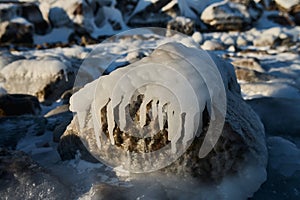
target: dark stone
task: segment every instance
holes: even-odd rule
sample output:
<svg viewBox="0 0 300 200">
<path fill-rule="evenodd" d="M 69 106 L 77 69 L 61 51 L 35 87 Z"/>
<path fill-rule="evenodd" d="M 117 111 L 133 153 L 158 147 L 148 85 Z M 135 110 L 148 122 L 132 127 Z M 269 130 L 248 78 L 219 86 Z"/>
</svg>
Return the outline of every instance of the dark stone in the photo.
<svg viewBox="0 0 300 200">
<path fill-rule="evenodd" d="M 24 94 L 6 94 L 0 96 L 0 112 L 1 110 L 0 116 L 12 116 L 28 114 L 32 115 L 36 115 L 40 113 L 41 109 L 39 102 L 37 98 L 33 96 Z"/>
</svg>

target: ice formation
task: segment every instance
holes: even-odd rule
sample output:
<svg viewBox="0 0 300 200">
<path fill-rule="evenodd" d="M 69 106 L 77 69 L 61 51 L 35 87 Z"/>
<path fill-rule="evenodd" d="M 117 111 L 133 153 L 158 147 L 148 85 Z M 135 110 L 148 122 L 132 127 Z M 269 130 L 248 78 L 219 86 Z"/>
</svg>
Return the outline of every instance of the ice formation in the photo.
<svg viewBox="0 0 300 200">
<path fill-rule="evenodd" d="M 114 133 L 116 132 L 116 127 L 122 132 L 128 133 L 132 136 L 139 138 L 143 138 L 152 137 L 159 132 L 167 128 L 168 133 L 167 137 L 171 144 L 171 152 L 175 154 L 179 152 L 178 145 L 181 148 L 186 149 L 192 141 L 196 134 L 201 132 L 202 124 L 202 113 L 206 106 L 213 120 L 216 114 L 221 113 L 224 119 L 226 102 L 225 92 L 222 79 L 216 67 L 206 52 L 196 48 L 189 48 L 179 43 L 168 43 L 158 47 L 151 55 L 125 67 L 112 72 L 109 76 L 103 76 L 93 82 L 88 84 L 81 90 L 72 96 L 70 110 L 76 112 L 80 131 L 93 129 L 97 146 L 100 151 L 105 143 L 110 142 L 113 146 L 115 143 Z M 139 115 L 134 117 L 130 115 L 130 106 L 136 106 L 140 97 L 142 99 L 135 114 Z M 218 140 L 214 136 L 204 141 L 204 144 L 214 143 Z M 204 157 L 209 151 L 209 144 L 200 154 Z M 107 124 L 109 142 L 103 131 Z M 105 116 L 103 116 L 103 108 L 105 111 Z M 216 100 L 220 103 L 215 105 Z"/>
</svg>

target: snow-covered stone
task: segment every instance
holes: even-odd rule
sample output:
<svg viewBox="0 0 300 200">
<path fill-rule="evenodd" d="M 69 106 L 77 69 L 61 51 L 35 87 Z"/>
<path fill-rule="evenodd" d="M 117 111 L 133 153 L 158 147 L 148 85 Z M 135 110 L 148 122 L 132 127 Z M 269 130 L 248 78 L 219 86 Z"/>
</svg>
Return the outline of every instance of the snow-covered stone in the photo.
<svg viewBox="0 0 300 200">
<path fill-rule="evenodd" d="M 1 44 L 7 44 L 7 45 L 12 43 L 15 44 L 31 44 L 33 43 L 34 25 L 29 22 L 26 19 L 18 17 L 13 19 L 9 21 L 5 21 L 1 23 L 0 24 L 0 40 Z"/>
<path fill-rule="evenodd" d="M 220 42 L 216 40 L 205 40 L 203 44 L 201 46 L 202 49 L 207 50 L 224 50 L 225 48 L 225 46 Z"/>
<path fill-rule="evenodd" d="M 245 58 L 241 59 L 236 59 L 231 62 L 235 67 L 245 68 L 246 69 L 253 70 L 264 73 L 265 71 L 259 62 L 259 60 L 254 58 Z"/>
<path fill-rule="evenodd" d="M 5 67 L 0 71 L 0 75 L 3 79 L 3 87 L 10 93 L 17 93 L 30 94 L 38 97 L 39 101 L 53 101 L 59 98 L 62 93 L 66 90 L 72 88 L 75 77 L 75 72 L 70 65 L 69 61 L 62 61 L 55 57 L 51 57 L 47 56 L 43 58 L 28 59 L 24 60 L 18 60 L 10 64 Z"/>
<path fill-rule="evenodd" d="M 294 7 L 300 4 L 300 0 L 287 0 L 289 1 L 285 0 L 275 0 L 276 4 L 281 8 L 287 11 L 291 11 Z"/>
<path fill-rule="evenodd" d="M 192 36 L 193 39 L 196 43 L 201 44 L 202 44 L 203 40 L 203 35 L 199 32 L 194 32 Z"/>
<path fill-rule="evenodd" d="M 1 51 L 0 54 L 0 70 L 6 66 L 7 65 L 17 60 L 24 59 L 24 57 L 22 56 L 17 56 L 12 54 L 8 51 Z"/>
<path fill-rule="evenodd" d="M 256 4 L 256 3 L 251 0 L 251 1 L 242 2 L 236 3 L 229 1 L 224 1 L 212 4 L 203 11 L 201 15 L 201 20 L 208 25 L 214 29 L 221 30 L 241 30 L 251 26 L 253 22 L 257 20 L 260 16 L 262 11 Z"/>
</svg>

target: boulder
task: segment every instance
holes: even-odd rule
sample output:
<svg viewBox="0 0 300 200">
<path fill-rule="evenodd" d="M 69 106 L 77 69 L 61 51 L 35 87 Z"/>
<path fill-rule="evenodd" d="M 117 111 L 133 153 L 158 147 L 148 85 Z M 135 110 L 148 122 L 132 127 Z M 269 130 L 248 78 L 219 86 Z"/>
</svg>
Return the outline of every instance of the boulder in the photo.
<svg viewBox="0 0 300 200">
<path fill-rule="evenodd" d="M 265 71 L 261 65 L 258 59 L 252 58 L 243 58 L 241 59 L 236 59 L 230 63 L 233 65 L 233 66 L 242 68 L 246 69 L 253 70 L 264 73 Z"/>
<path fill-rule="evenodd" d="M 269 81 L 275 78 L 271 75 L 264 73 L 253 70 L 246 69 L 244 68 L 236 67 L 235 70 L 236 75 L 238 80 L 241 81 L 243 81 L 251 83 L 258 82 Z"/>
<path fill-rule="evenodd" d="M 68 61 L 61 61 L 59 58 L 46 56 L 42 58 L 29 59 L 25 60 L 19 60 L 12 63 L 3 68 L 0 72 L 0 76 L 3 80 L 3 86 L 7 91 L 9 93 L 16 93 L 29 94 L 37 97 L 41 102 L 50 103 L 56 100 L 60 97 L 63 92 L 73 87 L 73 83 L 75 79 L 75 72 Z"/>
<path fill-rule="evenodd" d="M 242 30 L 251 27 L 254 22 L 259 18 L 262 12 L 261 8 L 257 6 L 255 2 L 251 0 L 245 1 L 225 1 L 214 3 L 209 6 L 202 12 L 201 16 L 201 20 L 205 23 L 210 26 L 211 29 L 224 31 L 231 30 Z"/>
<path fill-rule="evenodd" d="M 226 191 L 228 181 L 237 193 L 228 195 L 237 199 L 244 199 L 252 195 L 266 179 L 267 152 L 263 125 L 254 111 L 242 99 L 239 87 L 232 66 L 211 53 L 210 58 L 215 62 L 222 77 L 227 97 L 227 110 L 224 127 L 220 129 L 221 135 L 213 149 L 204 157 L 200 157 L 199 153 L 206 136 L 210 121 L 207 106 L 202 112 L 202 128 L 198 129 L 200 135 L 190 140 L 191 144 L 186 151 L 167 167 L 161 169 L 160 172 L 175 174 L 180 177 L 195 177 L 200 183 L 216 184 L 215 193 Z M 186 47 L 177 43 L 168 43 L 157 48 L 151 55 L 125 67 L 118 69 L 106 76 L 85 86 L 71 97 L 71 110 L 77 114 L 62 137 L 59 147 L 60 154 L 66 158 L 73 158 L 68 153 L 78 149 L 82 152 L 87 151 L 83 142 L 95 158 L 111 161 L 126 168 L 126 166 L 144 170 L 150 166 L 160 165 L 159 160 L 165 157 L 169 159 L 172 155 L 167 152 L 160 153 L 158 157 L 147 159 L 147 153 L 155 152 L 173 142 L 169 131 L 174 128 L 170 122 L 167 129 L 164 125 L 162 130 L 150 137 L 142 138 L 132 136 L 135 130 L 133 126 L 127 127 L 129 131 L 124 131 L 118 123 L 111 125 L 109 121 L 112 117 L 104 100 L 109 93 L 111 84 L 115 83 L 114 77 L 125 73 L 129 70 L 148 62 L 171 62 L 174 69 L 180 62 L 180 69 L 184 69 L 185 64 L 182 59 L 175 56 L 171 57 L 165 49 L 171 49 L 177 53 L 184 55 L 187 59 L 191 56 L 195 57 L 197 49 Z M 129 105 L 127 111 L 132 118 L 133 123 L 137 123 L 142 115 L 138 108 L 143 104 L 143 99 L 137 96 L 136 101 Z M 101 88 L 102 95 L 99 95 L 99 101 L 106 106 L 102 108 L 99 104 L 99 113 L 90 106 L 96 106 L 93 101 L 96 84 Z M 155 125 L 151 125 L 150 110 L 151 106 L 147 104 L 147 111 L 146 124 L 150 124 L 150 129 L 154 129 Z M 143 161 L 139 160 L 139 153 L 146 156 Z M 100 115 L 99 121 L 95 121 L 94 115 Z M 204 64 L 199 63 L 199 67 L 209 67 Z M 204 97 L 206 91 L 199 91 Z M 219 116 L 215 116 L 215 120 L 219 121 Z M 189 79 L 196 78 L 190 74 Z M 97 137 L 97 133 L 105 135 Z M 146 77 L 152 77 L 148 73 Z M 181 143 L 182 137 L 177 143 Z"/>
<path fill-rule="evenodd" d="M 0 113 L 0 117 L 7 116 L 12 116 L 28 114 L 31 115 L 36 115 L 40 113 L 41 109 L 38 99 L 35 97 L 30 95 L 18 94 L 6 94 L 4 95 L 0 95 L 0 109 L 2 112 L 2 116 Z"/>
<path fill-rule="evenodd" d="M 29 156 L 22 152 L 18 151 L 7 150 L 0 147 L 0 177 L 1 181 L 0 188 L 0 194 L 1 198 L 6 199 L 70 199 L 70 194 L 69 189 L 60 182 L 57 178 L 53 176 L 47 171 L 38 164 L 32 160 Z"/>
</svg>

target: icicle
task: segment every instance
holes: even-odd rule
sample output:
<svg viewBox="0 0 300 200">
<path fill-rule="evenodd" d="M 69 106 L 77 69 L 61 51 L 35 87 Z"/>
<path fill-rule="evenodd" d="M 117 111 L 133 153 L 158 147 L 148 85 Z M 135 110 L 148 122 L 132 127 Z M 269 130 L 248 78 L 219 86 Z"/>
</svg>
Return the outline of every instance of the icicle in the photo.
<svg viewBox="0 0 300 200">
<path fill-rule="evenodd" d="M 157 117 L 158 111 L 157 103 L 157 100 L 152 100 L 152 106 L 151 104 L 152 114 L 152 118 L 154 121 Z"/>
<path fill-rule="evenodd" d="M 115 125 L 114 116 L 113 109 L 111 104 L 111 100 L 107 105 L 107 119 L 108 127 L 109 137 L 112 145 L 114 145 L 115 144 L 113 134 L 113 130 Z"/>
<path fill-rule="evenodd" d="M 97 108 L 96 110 L 95 105 L 93 102 L 92 107 L 92 119 L 94 127 L 94 130 L 96 141 L 97 146 L 100 150 L 101 148 L 101 137 L 100 137 L 102 133 L 101 124 L 102 126 L 101 119 L 101 108 L 100 108 L 97 113 Z M 97 116 L 99 112 L 99 117 L 97 117 Z"/>
<path fill-rule="evenodd" d="M 163 103 L 160 101 L 158 104 L 158 112 L 157 110 L 158 114 L 158 118 L 159 126 L 160 130 L 163 130 L 164 126 L 164 122 L 163 109 Z"/>
</svg>

